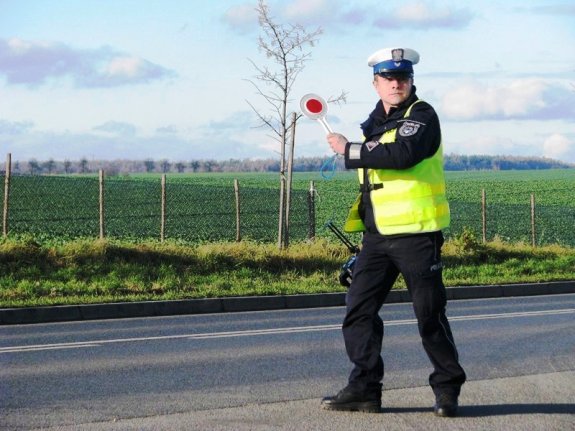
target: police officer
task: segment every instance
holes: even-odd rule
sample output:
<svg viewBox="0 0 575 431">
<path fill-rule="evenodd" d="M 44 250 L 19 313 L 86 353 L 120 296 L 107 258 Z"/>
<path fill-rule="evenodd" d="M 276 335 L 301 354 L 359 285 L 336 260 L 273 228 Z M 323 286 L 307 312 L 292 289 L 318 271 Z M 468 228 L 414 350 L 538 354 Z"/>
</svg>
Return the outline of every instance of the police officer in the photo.
<svg viewBox="0 0 575 431">
<path fill-rule="evenodd" d="M 368 66 L 373 67 L 373 85 L 380 99 L 366 121 L 362 123 L 363 143 L 350 142 L 341 134 L 331 132 L 326 139 L 335 152 L 344 155 L 346 168 L 357 169 L 361 192 L 350 211 L 343 230 L 349 232 L 363 232 L 362 248 L 355 265 L 352 282 L 347 295 L 346 314 L 342 327 L 347 354 L 353 365 L 347 386 L 336 395 L 322 399 L 322 408 L 335 410 L 378 412 L 381 408 L 381 394 L 384 366 L 381 353 L 384 324 L 378 313 L 399 274 L 403 276 L 412 299 L 423 346 L 433 366 L 429 383 L 435 395 L 434 413 L 439 416 L 456 416 L 461 385 L 467 377 L 458 360 L 458 354 L 446 314 L 446 293 L 442 278 L 441 248 L 444 241 L 441 230 L 449 225 L 450 217 L 445 191 L 440 125 L 436 112 L 428 103 L 418 99 L 413 81 L 413 65 L 419 62 L 419 53 L 409 48 L 387 48 L 378 51 L 368 58 Z"/>
</svg>

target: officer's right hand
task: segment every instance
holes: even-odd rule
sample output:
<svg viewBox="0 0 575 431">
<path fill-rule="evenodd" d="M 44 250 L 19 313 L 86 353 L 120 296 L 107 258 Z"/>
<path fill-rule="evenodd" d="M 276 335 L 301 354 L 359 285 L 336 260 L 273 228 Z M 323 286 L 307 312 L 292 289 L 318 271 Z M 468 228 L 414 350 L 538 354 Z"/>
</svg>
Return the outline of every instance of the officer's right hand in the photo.
<svg viewBox="0 0 575 431">
<path fill-rule="evenodd" d="M 330 146 L 335 153 L 340 154 L 345 154 L 345 148 L 348 141 L 346 137 L 338 133 L 331 133 L 327 135 L 327 140 Z"/>
</svg>

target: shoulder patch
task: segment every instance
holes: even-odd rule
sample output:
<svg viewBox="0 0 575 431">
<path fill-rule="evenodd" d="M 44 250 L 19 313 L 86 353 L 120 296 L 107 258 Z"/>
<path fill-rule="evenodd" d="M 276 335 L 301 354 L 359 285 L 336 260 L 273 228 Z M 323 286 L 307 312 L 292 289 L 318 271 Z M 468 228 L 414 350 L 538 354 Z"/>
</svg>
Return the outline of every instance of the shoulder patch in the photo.
<svg viewBox="0 0 575 431">
<path fill-rule="evenodd" d="M 409 121 L 404 121 L 398 132 L 400 136 L 405 137 L 413 136 L 417 133 L 419 129 L 422 124 L 417 122 Z"/>
<path fill-rule="evenodd" d="M 377 142 L 379 141 L 370 141 L 366 143 L 365 144 L 366 149 L 370 152 L 381 143 Z"/>
</svg>

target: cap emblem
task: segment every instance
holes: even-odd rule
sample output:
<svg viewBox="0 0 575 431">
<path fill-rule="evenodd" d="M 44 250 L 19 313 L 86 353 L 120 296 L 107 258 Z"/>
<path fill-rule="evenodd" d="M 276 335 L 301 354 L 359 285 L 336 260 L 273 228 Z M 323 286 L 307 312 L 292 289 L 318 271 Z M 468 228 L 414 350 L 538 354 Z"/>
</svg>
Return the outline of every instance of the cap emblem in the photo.
<svg viewBox="0 0 575 431">
<path fill-rule="evenodd" d="M 402 49 L 393 49 L 391 52 L 392 56 L 392 60 L 395 62 L 401 62 L 404 58 L 404 50 Z"/>
</svg>

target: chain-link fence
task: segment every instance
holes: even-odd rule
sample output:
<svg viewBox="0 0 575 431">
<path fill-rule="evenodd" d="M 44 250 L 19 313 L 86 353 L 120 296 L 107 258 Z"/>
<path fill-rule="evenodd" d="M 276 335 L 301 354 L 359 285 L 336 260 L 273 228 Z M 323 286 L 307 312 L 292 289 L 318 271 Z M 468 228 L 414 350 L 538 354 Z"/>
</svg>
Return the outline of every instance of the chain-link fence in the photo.
<svg viewBox="0 0 575 431">
<path fill-rule="evenodd" d="M 3 233 L 7 235 L 28 233 L 39 237 L 65 239 L 102 236 L 126 239 L 175 239 L 193 242 L 208 241 L 229 241 L 248 239 L 266 242 L 276 242 L 278 233 L 279 188 L 271 185 L 256 186 L 252 183 L 244 187 L 241 182 L 225 181 L 196 181 L 190 177 L 180 177 L 176 179 L 145 178 L 61 176 L 12 176 L 6 181 L 2 196 L 4 204 Z M 490 202 L 488 190 L 486 200 L 478 196 L 475 202 L 449 197 L 452 216 L 451 227 L 445 231 L 447 237 L 459 235 L 466 228 L 475 232 L 478 238 L 489 240 L 497 236 L 507 241 L 523 241 L 537 245 L 556 243 L 575 247 L 575 207 L 564 204 L 535 204 L 535 199 L 524 193 L 502 203 L 501 197 Z M 314 237 L 334 237 L 324 226 L 329 220 L 341 227 L 349 208 L 357 193 L 357 186 L 337 181 L 306 185 L 300 184 L 292 190 L 289 223 L 289 239 L 293 241 Z"/>
<path fill-rule="evenodd" d="M 201 241 L 230 241 L 241 238 L 268 242 L 276 240 L 279 220 L 279 206 L 278 191 L 271 188 L 240 188 L 237 194 L 233 187 L 181 181 L 174 182 L 116 178 L 105 179 L 67 176 L 12 176 L 7 195 L 3 192 L 5 208 L 4 234 L 20 234 L 27 233 L 46 238 L 109 237 L 130 239 L 167 238 L 196 242 Z M 294 189 L 291 193 L 291 205 L 289 229 L 291 240 L 306 239 L 314 222 L 309 213 L 308 192 Z"/>
<path fill-rule="evenodd" d="M 10 199 L 6 199 L 5 188 L 3 193 L 4 211 L 4 234 L 11 233 L 30 233 L 37 236 L 71 238 L 86 236 L 98 236 L 99 217 L 98 184 L 98 179 L 78 177 L 74 178 L 35 176 L 11 176 L 8 195 Z"/>
<path fill-rule="evenodd" d="M 486 201 L 483 205 L 479 196 L 477 203 L 450 199 L 451 225 L 446 231 L 446 236 L 456 236 L 462 233 L 464 228 L 470 229 L 479 239 L 492 240 L 497 237 L 508 242 L 520 241 L 534 245 L 559 244 L 571 247 L 575 246 L 575 207 L 565 205 L 537 204 L 530 202 L 530 194 L 523 193 L 525 204 L 513 203 L 489 202 L 489 194 Z"/>
</svg>

